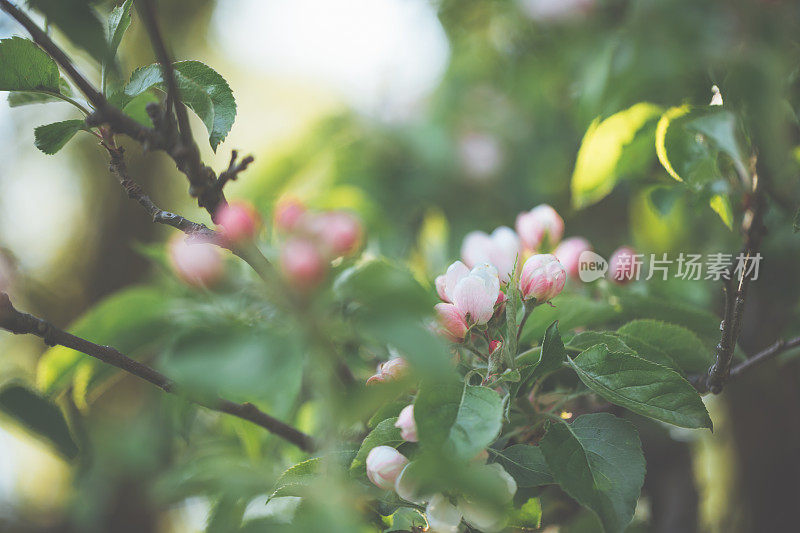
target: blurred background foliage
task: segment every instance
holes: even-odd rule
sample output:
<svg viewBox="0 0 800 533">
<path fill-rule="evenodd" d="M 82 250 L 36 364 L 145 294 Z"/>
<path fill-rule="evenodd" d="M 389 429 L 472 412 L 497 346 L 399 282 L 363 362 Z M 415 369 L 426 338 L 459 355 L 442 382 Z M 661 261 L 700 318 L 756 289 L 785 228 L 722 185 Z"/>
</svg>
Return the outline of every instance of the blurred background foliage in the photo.
<svg viewBox="0 0 800 533">
<path fill-rule="evenodd" d="M 771 181 L 769 227 L 760 279 L 751 290 L 741 345 L 751 353 L 799 327 L 797 267 L 800 245 L 790 220 L 800 200 L 797 127 L 800 5 L 789 0 L 598 0 L 564 17 L 537 11 L 535 0 L 263 0 L 161 0 L 161 15 L 176 58 L 204 60 L 229 80 L 239 111 L 233 130 L 216 154 L 201 142 L 204 159 L 223 169 L 233 147 L 256 156 L 256 164 L 229 188 L 229 196 L 249 199 L 268 218 L 277 199 L 292 195 L 317 208 L 348 208 L 360 213 L 369 229 L 368 251 L 407 262 L 425 284 L 457 256 L 462 236 L 469 231 L 513 224 L 515 214 L 546 201 L 565 217 L 568 235 L 585 236 L 604 257 L 624 243 L 644 252 L 737 253 L 741 240 L 736 223 L 742 212 L 741 195 L 729 190 L 733 231 L 707 205 L 714 188 L 670 187 L 676 183 L 659 162 L 652 140 L 661 111 L 681 105 L 704 106 L 718 85 L 727 108 L 740 115 Z M 32 125 L 69 117 L 63 104 L 0 110 L 0 244 L 5 262 L 16 266 L 12 294 L 19 306 L 65 327 L 98 301 L 120 289 L 129 302 L 96 311 L 79 325 L 92 340 L 126 346 L 113 324 L 138 322 L 125 333 L 154 340 L 136 355 L 152 359 L 170 337 L 162 366 L 195 387 L 219 384 L 309 431 L 326 431 L 324 399 L 309 393 L 302 347 L 275 343 L 275 331 L 236 333 L 269 314 L 247 290 L 247 271 L 232 261 L 226 296 L 179 288 L 162 259 L 168 231 L 151 223 L 108 176 L 104 157 L 87 135 L 56 156 L 44 156 L 33 149 Z M 304 456 L 255 427 L 195 410 L 140 383 L 86 362 L 48 353 L 48 357 L 77 368 L 64 407 L 80 414 L 74 432 L 93 458 L 85 464 L 69 463 L 9 422 L 0 431 L 0 531 L 225 531 L 245 514 L 253 531 L 267 531 L 298 502 L 289 497 L 263 504 L 277 475 Z M 762 369 L 709 402 L 716 433 L 704 436 L 640 424 L 648 465 L 644 499 L 634 524 L 643 531 L 788 531 L 794 529 L 800 470 L 800 368 L 795 360 L 778 371 Z M 209 224 L 188 198 L 182 178 L 163 154 L 146 155 L 129 143 L 130 167 L 159 205 Z M 571 185 L 584 135 L 601 125 L 627 149 L 614 161 L 612 140 L 587 156 L 586 171 L 602 173 L 605 190 L 585 198 Z M 0 337 L 2 380 L 34 381 L 42 346 L 36 339 Z M 358 531 L 338 499 L 355 498 L 327 479 L 329 506 L 304 509 L 297 530 Z M 668 281 L 636 289 L 720 311 L 718 283 Z M 120 50 L 124 71 L 153 62 L 146 34 L 136 18 Z M 162 290 L 132 286 L 155 278 L 173 296 L 168 309 L 158 303 Z M 562 531 L 594 531 L 595 525 L 579 513 Z M 0 35 L 22 33 L 7 17 L 0 17 Z M 544 517 L 575 516 L 575 509 L 549 509 Z M 660 111 L 620 114 L 643 102 Z M 182 365 L 181 353 L 192 353 L 203 365 Z M 371 372 L 355 352 L 358 378 Z M 93 71 L 79 52 L 72 50 L 87 72 Z M 264 337 L 276 352 L 263 353 Z M 352 413 L 354 425 L 368 409 Z M 337 407 L 358 405 L 351 397 Z M 236 339 L 219 339 L 222 330 Z"/>
</svg>

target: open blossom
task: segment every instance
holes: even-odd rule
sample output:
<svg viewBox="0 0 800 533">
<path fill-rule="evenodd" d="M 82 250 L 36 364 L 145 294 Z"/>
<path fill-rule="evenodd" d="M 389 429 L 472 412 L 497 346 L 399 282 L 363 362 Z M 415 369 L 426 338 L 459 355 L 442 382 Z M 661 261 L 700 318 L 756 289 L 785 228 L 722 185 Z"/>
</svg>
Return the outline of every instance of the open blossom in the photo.
<svg viewBox="0 0 800 533">
<path fill-rule="evenodd" d="M 366 469 L 368 478 L 377 486 L 382 489 L 388 490 L 393 488 L 396 480 L 408 462 L 408 459 L 395 449 L 389 446 L 377 446 L 370 451 L 366 459 Z"/>
<path fill-rule="evenodd" d="M 284 275 L 293 286 L 299 289 L 308 290 L 315 288 L 325 277 L 326 266 L 325 261 L 315 244 L 305 239 L 293 238 L 283 244 L 280 255 L 280 264 Z"/>
<path fill-rule="evenodd" d="M 444 332 L 451 340 L 458 341 L 463 340 L 469 327 L 476 325 L 484 325 L 491 319 L 500 293 L 499 280 L 496 269 L 488 264 L 479 264 L 465 275 L 463 271 L 453 276 L 455 283 L 450 292 L 445 288 L 444 293 L 453 303 L 440 303 L 435 306 L 440 322 L 444 328 Z M 448 272 L 461 269 L 452 265 Z"/>
<path fill-rule="evenodd" d="M 426 508 L 426 518 L 431 531 L 438 533 L 457 533 L 462 519 L 462 513 L 447 497 L 441 494 L 436 494 L 430 501 Z"/>
<path fill-rule="evenodd" d="M 169 260 L 173 269 L 180 279 L 189 285 L 198 286 L 211 286 L 220 279 L 224 272 L 224 261 L 219 247 L 208 242 L 198 241 L 188 242 L 183 235 L 176 235 L 168 245 Z"/>
<path fill-rule="evenodd" d="M 400 357 L 395 357 L 380 365 L 377 373 L 369 378 L 365 384 L 369 385 L 380 382 L 391 381 L 395 381 L 407 375 L 408 371 L 408 364 L 406 360 Z"/>
<path fill-rule="evenodd" d="M 417 429 L 414 417 L 414 408 L 413 404 L 405 407 L 401 411 L 395 424 L 395 427 L 400 428 L 401 432 L 401 436 L 405 441 L 412 442 L 418 442 Z"/>
<path fill-rule="evenodd" d="M 239 243 L 253 239 L 259 230 L 260 224 L 260 217 L 258 213 L 251 204 L 244 202 L 231 202 L 220 209 L 215 218 L 218 225 L 220 234 L 227 242 L 234 243 Z"/>
<path fill-rule="evenodd" d="M 550 247 L 554 246 L 560 241 L 564 231 L 564 224 L 563 220 L 554 208 L 546 204 L 542 204 L 527 212 L 520 213 L 516 220 L 516 230 L 525 249 L 531 251 L 539 251 L 545 242 Z"/>
<path fill-rule="evenodd" d="M 567 274 L 564 268 L 552 254 L 539 254 L 530 257 L 523 266 L 519 283 L 519 289 L 524 300 L 535 299 L 540 303 L 548 301 L 560 293 L 565 285 Z"/>
<path fill-rule="evenodd" d="M 501 281 L 506 282 L 510 280 L 513 274 L 514 266 L 520 253 L 520 239 L 512 229 L 505 226 L 497 227 L 490 235 L 480 231 L 475 231 L 466 235 L 462 244 L 461 255 L 464 262 L 468 267 L 472 268 L 481 263 L 487 263 L 492 265 L 497 269 Z"/>
<path fill-rule="evenodd" d="M 609 261 L 609 270 L 612 280 L 619 284 L 625 284 L 637 277 L 641 264 L 640 260 L 636 256 L 636 251 L 632 248 L 627 246 L 623 246 L 614 251 Z"/>
<path fill-rule="evenodd" d="M 586 239 L 579 237 L 571 237 L 561 242 L 555 250 L 553 254 L 565 268 L 569 276 L 574 279 L 578 279 L 580 262 L 580 256 L 583 252 L 592 250 L 591 244 Z"/>
</svg>

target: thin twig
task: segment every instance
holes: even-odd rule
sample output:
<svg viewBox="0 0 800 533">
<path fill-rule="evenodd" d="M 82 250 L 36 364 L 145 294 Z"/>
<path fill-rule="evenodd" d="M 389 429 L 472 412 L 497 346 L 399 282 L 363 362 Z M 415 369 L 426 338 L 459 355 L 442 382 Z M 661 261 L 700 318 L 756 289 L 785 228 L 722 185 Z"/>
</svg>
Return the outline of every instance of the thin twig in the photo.
<svg viewBox="0 0 800 533">
<path fill-rule="evenodd" d="M 57 328 L 45 320 L 17 310 L 5 293 L 0 292 L 0 328 L 15 334 L 32 334 L 42 338 L 48 346 L 59 345 L 76 350 L 140 378 L 158 387 L 167 393 L 180 394 L 181 390 L 171 379 L 154 369 L 126 356 L 112 347 L 99 345 Z M 310 436 L 260 410 L 250 403 L 240 404 L 223 399 L 212 402 L 206 402 L 190 399 L 193 403 L 246 420 L 262 427 L 309 453 L 316 448 Z"/>
</svg>

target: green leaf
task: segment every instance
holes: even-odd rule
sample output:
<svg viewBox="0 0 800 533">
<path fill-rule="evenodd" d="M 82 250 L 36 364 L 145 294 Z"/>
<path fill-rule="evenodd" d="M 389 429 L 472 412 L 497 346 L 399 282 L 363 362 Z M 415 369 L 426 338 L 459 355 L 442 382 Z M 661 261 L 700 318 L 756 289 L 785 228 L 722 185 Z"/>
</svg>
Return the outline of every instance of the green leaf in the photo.
<svg viewBox="0 0 800 533">
<path fill-rule="evenodd" d="M 203 63 L 196 61 L 182 61 L 174 64 L 177 85 L 181 94 L 181 100 L 199 116 L 204 123 L 210 135 L 209 140 L 211 147 L 215 150 L 228 134 L 234 122 L 236 114 L 236 103 L 229 85 L 221 75 Z M 165 90 L 165 86 L 160 65 L 152 64 L 135 70 L 124 90 L 127 96 L 134 97 L 154 87 Z"/>
<path fill-rule="evenodd" d="M 609 352 L 608 347 L 604 345 L 597 345 L 583 352 L 574 359 L 567 359 L 584 384 L 607 400 L 639 414 L 681 427 L 692 428 L 712 428 L 712 423 L 700 396 L 690 383 L 674 371 L 668 368 L 624 352 Z"/>
<path fill-rule="evenodd" d="M 467 460 L 471 459 L 490 445 L 499 435 L 502 425 L 503 407 L 501 398 L 495 390 L 484 387 L 467 385 L 464 389 L 464 393 L 458 411 L 455 423 L 450 432 L 450 442 L 456 457 Z"/>
<path fill-rule="evenodd" d="M 721 176 L 718 168 L 717 157 L 718 150 L 707 141 L 702 135 L 698 136 L 696 131 L 692 130 L 687 127 L 696 116 L 696 110 L 687 105 L 668 109 L 661 117 L 657 125 L 655 142 L 658 159 L 668 174 L 678 181 L 687 183 L 695 188 L 708 183 Z"/>
<path fill-rule="evenodd" d="M 159 98 L 151 92 L 144 92 L 129 100 L 122 108 L 123 112 L 141 124 L 147 127 L 153 127 L 153 124 L 148 113 L 147 114 L 146 108 L 149 103 L 158 102 Z"/>
<path fill-rule="evenodd" d="M 645 462 L 637 431 L 631 423 L 606 413 L 582 415 L 571 424 L 554 420 L 539 446 L 556 481 L 577 502 L 595 512 L 601 520 L 604 530 L 608 533 L 622 532 L 632 518 L 645 475 Z"/>
<path fill-rule="evenodd" d="M 560 369 L 566 357 L 566 351 L 558 329 L 558 321 L 556 320 L 546 329 L 542 342 L 542 346 L 540 360 L 533 373 L 533 378 L 537 379 Z"/>
<path fill-rule="evenodd" d="M 79 450 L 73 439 L 66 421 L 60 409 L 48 400 L 23 386 L 12 384 L 0 391 L 0 411 L 11 417 L 34 434 L 47 440 L 66 458 L 71 459 L 77 456 Z"/>
<path fill-rule="evenodd" d="M 99 62 L 103 62 L 109 55 L 105 32 L 100 19 L 88 0 L 28 0 L 29 5 L 43 14 L 48 22 L 56 26 L 72 43 L 88 52 Z"/>
<path fill-rule="evenodd" d="M 650 345 L 657 347 L 669 356 L 685 374 L 701 373 L 706 371 L 712 362 L 712 354 L 694 333 L 687 329 L 677 325 L 655 320 L 643 319 L 630 322 L 619 328 L 618 333 L 638 339 Z M 613 347 L 609 345 L 609 349 L 613 351 Z"/>
<path fill-rule="evenodd" d="M 403 531 L 401 532 L 415 531 L 427 527 L 427 523 L 423 514 L 419 511 L 415 509 L 407 507 L 402 507 L 393 513 L 390 518 L 391 525 L 383 530 L 386 533 L 396 532 Z"/>
<path fill-rule="evenodd" d="M 246 502 L 237 498 L 222 497 L 215 504 L 209 515 L 205 531 L 205 533 L 228 533 L 232 531 L 238 531 L 241 525 L 246 506 Z"/>
<path fill-rule="evenodd" d="M 577 350 L 582 351 L 600 344 L 605 344 L 610 351 L 614 351 L 631 353 L 655 363 L 666 366 L 675 370 L 680 370 L 675 362 L 663 351 L 635 338 L 626 337 L 610 332 L 585 331 L 580 333 L 571 339 L 568 346 Z"/>
<path fill-rule="evenodd" d="M 350 475 L 359 476 L 365 475 L 366 471 L 366 457 L 372 449 L 378 446 L 387 446 L 396 447 L 404 442 L 399 429 L 394 426 L 398 418 L 396 417 L 381 421 L 367 436 L 362 443 L 350 467 Z"/>
<path fill-rule="evenodd" d="M 733 210 L 729 199 L 726 195 L 718 194 L 714 194 L 709 201 L 709 204 L 712 210 L 719 215 L 720 218 L 729 230 L 733 230 Z"/>
<path fill-rule="evenodd" d="M 497 392 L 489 388 L 469 385 L 463 387 L 457 382 L 451 383 L 424 383 L 416 400 L 414 410 L 420 443 L 430 449 L 441 450 L 457 459 L 470 460 L 492 443 L 499 434 L 502 424 L 502 401 Z"/>
<path fill-rule="evenodd" d="M 698 118 L 694 118 L 686 123 L 686 129 L 700 133 L 710 140 L 717 149 L 729 156 L 739 171 L 746 173 L 746 157 L 737 134 L 737 120 L 734 114 L 729 111 L 718 109 L 716 110 L 702 112 Z"/>
<path fill-rule="evenodd" d="M 509 518 L 509 525 L 514 528 L 518 528 L 523 531 L 527 531 L 533 529 L 539 529 L 541 526 L 542 510 L 539 498 L 530 498 L 518 509 L 513 510 Z"/>
<path fill-rule="evenodd" d="M 491 453 L 496 457 L 495 461 L 501 464 L 504 468 L 515 480 L 518 486 L 522 488 L 529 487 L 535 487 L 554 483 L 553 477 L 541 451 L 540 447 L 523 444 L 516 444 L 501 451 L 490 449 Z"/>
<path fill-rule="evenodd" d="M 0 90 L 7 91 L 40 91 L 59 92 L 59 72 L 55 61 L 32 41 L 18 37 L 0 40 Z"/>
<path fill-rule="evenodd" d="M 52 155 L 58 152 L 78 131 L 87 129 L 84 120 L 78 119 L 53 123 L 37 127 L 34 131 L 34 138 L 35 146 L 45 154 Z"/>
<path fill-rule="evenodd" d="M 536 307 L 531 314 L 521 336 L 521 343 L 538 342 L 544 335 L 547 329 L 554 321 L 558 320 L 560 331 L 566 332 L 579 328 L 590 328 L 597 327 L 610 322 L 617 318 L 619 312 L 614 306 L 604 301 L 593 300 L 579 295 L 563 293 L 552 300 L 553 306 L 547 305 L 541 305 Z"/>
<path fill-rule="evenodd" d="M 59 90 L 55 92 L 41 90 L 19 91 L 9 91 L 8 100 L 9 107 L 16 107 L 33 104 L 56 102 L 63 102 L 64 100 L 56 95 L 72 96 L 72 89 L 65 79 L 61 78 L 59 82 Z"/>
<path fill-rule="evenodd" d="M 278 497 L 291 496 L 302 496 L 304 493 L 303 489 L 312 483 L 322 472 L 323 458 L 315 457 L 297 464 L 288 469 L 278 478 L 273 487 L 273 491 L 266 502 Z"/>
<path fill-rule="evenodd" d="M 97 343 L 111 345 L 127 355 L 158 338 L 167 330 L 166 318 L 168 298 L 161 289 L 147 286 L 137 286 L 120 291 L 99 302 L 78 319 L 68 330 L 72 333 Z M 45 395 L 51 395 L 59 392 L 68 386 L 80 362 L 96 363 L 92 358 L 74 350 L 60 346 L 55 346 L 46 351 L 38 361 L 36 384 Z"/>
<path fill-rule="evenodd" d="M 649 163 L 652 156 L 643 157 L 637 152 L 635 161 L 625 160 L 626 151 L 648 122 L 652 121 L 662 112 L 659 107 L 649 103 L 638 103 L 630 108 L 619 112 L 601 121 L 597 119 L 591 124 L 582 141 L 571 182 L 572 202 L 576 208 L 581 208 L 599 201 L 612 191 L 617 181 L 623 173 L 633 173 L 642 171 Z"/>
<path fill-rule="evenodd" d="M 109 45 L 111 56 L 115 55 L 124 35 L 131 23 L 131 11 L 134 0 L 126 0 L 122 5 L 114 8 L 108 18 L 106 28 L 106 37 Z"/>
</svg>

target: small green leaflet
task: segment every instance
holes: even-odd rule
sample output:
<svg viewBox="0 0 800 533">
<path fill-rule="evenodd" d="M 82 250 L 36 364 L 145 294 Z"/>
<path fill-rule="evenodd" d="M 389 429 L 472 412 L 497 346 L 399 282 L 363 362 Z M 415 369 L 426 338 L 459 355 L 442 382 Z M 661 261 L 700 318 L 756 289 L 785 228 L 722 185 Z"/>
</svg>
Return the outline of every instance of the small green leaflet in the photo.
<svg viewBox="0 0 800 533">
<path fill-rule="evenodd" d="M 57 450 L 66 458 L 71 459 L 78 455 L 78 448 L 73 439 L 61 410 L 54 404 L 32 391 L 20 385 L 12 384 L 5 387 L 0 393 L 0 411 L 13 418 L 34 434 L 44 438 L 54 445 Z"/>
<path fill-rule="evenodd" d="M 59 92 L 59 72 L 56 64 L 50 56 L 42 50 L 32 41 L 18 37 L 0 40 L 0 90 L 7 91 L 36 91 Z"/>
<path fill-rule="evenodd" d="M 234 122 L 236 114 L 236 104 L 232 91 L 223 77 L 206 65 L 197 61 L 182 61 L 174 64 L 177 85 L 181 93 L 181 100 L 199 116 L 204 123 L 209 133 L 210 146 L 215 150 L 228 134 Z M 159 64 L 151 64 L 134 71 L 129 82 L 124 88 L 125 96 L 132 98 L 154 87 L 164 91 L 165 87 L 161 68 Z"/>
<path fill-rule="evenodd" d="M 88 131 L 85 124 L 84 120 L 76 119 L 53 123 L 37 127 L 34 131 L 35 146 L 44 153 L 50 155 L 54 154 L 60 150 L 78 131 L 83 130 Z"/>
<path fill-rule="evenodd" d="M 122 5 L 114 8 L 108 18 L 106 28 L 106 38 L 109 44 L 111 54 L 115 55 L 124 35 L 131 23 L 131 12 L 133 0 L 126 0 Z"/>
<path fill-rule="evenodd" d="M 712 423 L 700 396 L 690 383 L 674 371 L 668 368 L 624 352 L 610 352 L 606 345 L 601 344 L 587 349 L 574 359 L 567 359 L 585 385 L 607 400 L 644 416 L 686 428 L 712 428 Z"/>
<path fill-rule="evenodd" d="M 299 496 L 303 494 L 303 489 L 309 485 L 313 479 L 321 474 L 323 458 L 317 457 L 302 462 L 295 465 L 283 472 L 274 485 L 273 490 L 267 501 L 268 502 L 274 498 L 286 496 Z"/>
<path fill-rule="evenodd" d="M 539 446 L 556 482 L 574 499 L 597 514 L 601 521 L 606 533 L 621 533 L 632 519 L 636 504 L 644 481 L 645 463 L 638 434 L 633 424 L 607 413 L 581 415 L 571 425 L 561 421 L 553 421 Z"/>
<path fill-rule="evenodd" d="M 706 371 L 712 362 L 712 354 L 692 331 L 680 326 L 661 321 L 649 319 L 633 320 L 619 328 L 618 333 L 622 335 L 632 337 L 660 349 L 676 364 L 678 369 L 686 374 L 701 373 Z M 663 362 L 654 360 L 654 362 L 664 364 Z M 609 349 L 615 350 L 610 344 Z"/>
</svg>

